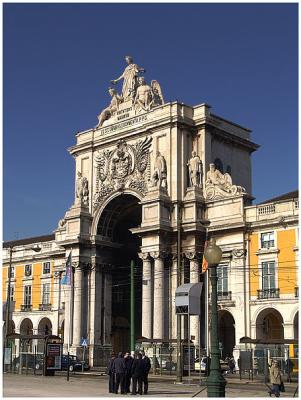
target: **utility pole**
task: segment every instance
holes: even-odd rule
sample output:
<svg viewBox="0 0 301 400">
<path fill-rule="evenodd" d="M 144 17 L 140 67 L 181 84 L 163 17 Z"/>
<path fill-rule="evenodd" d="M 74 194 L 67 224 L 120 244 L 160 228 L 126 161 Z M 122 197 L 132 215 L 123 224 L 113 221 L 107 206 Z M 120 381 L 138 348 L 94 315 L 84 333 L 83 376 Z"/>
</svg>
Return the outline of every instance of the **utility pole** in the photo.
<svg viewBox="0 0 301 400">
<path fill-rule="evenodd" d="M 181 330 L 182 326 L 181 321 L 181 315 L 177 313 L 177 369 L 176 382 L 181 384 L 182 380 L 182 353 L 181 334 Z M 178 215 L 177 222 L 177 287 L 181 286 L 181 230 L 181 215 L 180 204 L 178 201 L 177 207 L 178 207 L 177 211 Z"/>
<path fill-rule="evenodd" d="M 131 260 L 130 271 L 131 292 L 130 297 L 130 343 L 131 353 L 134 354 L 135 350 L 135 304 L 134 306 L 135 300 L 135 294 L 134 290 L 135 290 L 134 282 L 134 278 L 135 264 L 134 260 Z"/>
</svg>

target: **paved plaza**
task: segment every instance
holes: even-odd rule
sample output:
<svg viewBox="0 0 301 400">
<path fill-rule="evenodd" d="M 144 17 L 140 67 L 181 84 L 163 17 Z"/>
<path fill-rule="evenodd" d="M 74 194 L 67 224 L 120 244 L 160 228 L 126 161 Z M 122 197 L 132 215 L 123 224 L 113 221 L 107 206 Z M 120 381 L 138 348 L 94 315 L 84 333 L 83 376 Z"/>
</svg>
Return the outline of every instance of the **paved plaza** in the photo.
<svg viewBox="0 0 301 400">
<path fill-rule="evenodd" d="M 71 375 L 69 381 L 66 380 L 66 376 L 59 376 L 49 377 L 29 375 L 24 375 L 4 374 L 3 381 L 3 397 L 103 397 L 116 397 L 122 396 L 108 393 L 108 377 L 94 374 L 82 374 Z M 174 384 L 174 377 L 170 377 L 150 376 L 150 384 L 148 397 L 207 397 L 207 392 L 205 387 L 201 387 L 197 384 L 185 384 Z M 265 398 L 269 397 L 267 393 L 267 387 L 261 382 L 241 381 L 237 378 L 230 377 L 226 387 L 226 397 L 246 398 L 250 397 L 257 398 L 261 397 Z M 297 387 L 297 383 L 285 383 L 286 392 L 281 394 L 281 397 L 292 398 Z M 298 398 L 298 392 L 294 396 Z"/>
</svg>

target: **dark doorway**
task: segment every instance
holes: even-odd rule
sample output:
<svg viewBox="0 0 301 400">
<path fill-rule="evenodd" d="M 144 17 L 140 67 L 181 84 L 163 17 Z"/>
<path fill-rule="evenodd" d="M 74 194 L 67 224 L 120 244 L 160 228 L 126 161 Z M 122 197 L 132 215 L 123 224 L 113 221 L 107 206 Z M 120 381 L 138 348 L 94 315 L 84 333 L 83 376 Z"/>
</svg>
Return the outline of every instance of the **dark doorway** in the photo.
<svg viewBox="0 0 301 400">
<path fill-rule="evenodd" d="M 235 321 L 233 317 L 229 311 L 223 310 L 218 313 L 218 336 L 220 344 L 221 354 L 222 359 L 225 359 L 227 357 L 233 356 L 233 349 L 235 345 Z"/>
<path fill-rule="evenodd" d="M 114 247 L 109 250 L 112 278 L 112 319 L 111 340 L 114 351 L 130 351 L 130 287 L 130 264 L 133 259 L 135 266 L 134 280 L 135 282 L 135 334 L 136 338 L 141 337 L 142 301 L 142 274 L 141 261 L 138 256 L 140 250 L 141 240 L 138 236 L 132 234 L 130 229 L 138 227 L 141 223 L 141 207 L 139 204 L 139 199 L 132 195 L 128 195 L 122 194 L 111 201 L 106 207 L 102 213 L 98 226 L 98 235 L 109 238 Z"/>
</svg>

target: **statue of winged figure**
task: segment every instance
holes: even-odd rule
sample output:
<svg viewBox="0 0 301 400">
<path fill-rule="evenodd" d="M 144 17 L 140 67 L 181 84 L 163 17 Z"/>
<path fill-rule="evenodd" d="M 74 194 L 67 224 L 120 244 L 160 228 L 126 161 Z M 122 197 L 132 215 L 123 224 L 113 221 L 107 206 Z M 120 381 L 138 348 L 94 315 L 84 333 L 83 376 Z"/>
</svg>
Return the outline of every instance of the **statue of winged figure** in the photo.
<svg viewBox="0 0 301 400">
<path fill-rule="evenodd" d="M 141 173 L 143 173 L 147 167 L 149 155 L 149 149 L 151 145 L 152 141 L 152 137 L 147 137 L 143 140 L 139 141 L 136 145 L 136 160 L 137 170 Z"/>
<path fill-rule="evenodd" d="M 136 111 L 148 111 L 152 108 L 164 104 L 163 96 L 162 93 L 161 88 L 159 84 L 156 80 L 151 80 L 151 86 L 147 85 L 145 78 L 142 76 L 138 78 L 138 86 L 134 100 L 134 104 Z"/>
<path fill-rule="evenodd" d="M 164 100 L 161 88 L 157 80 L 152 80 L 151 83 L 151 85 L 153 97 L 151 106 L 153 107 L 157 106 L 162 105 L 164 104 Z"/>
</svg>

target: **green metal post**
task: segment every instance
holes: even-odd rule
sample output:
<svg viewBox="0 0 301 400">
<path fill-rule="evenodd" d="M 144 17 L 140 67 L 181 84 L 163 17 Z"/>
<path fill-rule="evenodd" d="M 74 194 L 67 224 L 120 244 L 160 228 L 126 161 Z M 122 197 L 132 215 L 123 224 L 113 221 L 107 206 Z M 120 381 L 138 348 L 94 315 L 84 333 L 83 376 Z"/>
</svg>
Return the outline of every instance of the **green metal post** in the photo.
<svg viewBox="0 0 301 400">
<path fill-rule="evenodd" d="M 218 320 L 217 297 L 217 265 L 209 265 L 211 286 L 212 287 L 211 296 L 211 307 L 212 305 L 211 320 L 210 338 L 211 346 L 211 354 L 210 373 L 207 380 L 207 393 L 208 397 L 225 397 L 225 389 L 226 381 L 223 376 L 221 372 L 220 361 L 220 353 L 218 339 Z"/>
<path fill-rule="evenodd" d="M 130 342 L 131 352 L 134 353 L 135 351 L 135 308 L 134 304 L 135 300 L 134 283 L 134 274 L 135 264 L 134 260 L 131 260 L 131 286 L 130 305 Z"/>
<path fill-rule="evenodd" d="M 181 384 L 183 375 L 182 368 L 182 353 L 181 332 L 182 328 L 181 319 L 181 314 L 177 314 L 176 318 L 177 334 L 177 359 L 176 382 Z M 181 215 L 180 206 L 178 202 L 178 209 L 177 232 L 177 287 L 181 286 L 182 280 L 181 276 L 182 272 L 181 263 Z"/>
</svg>

